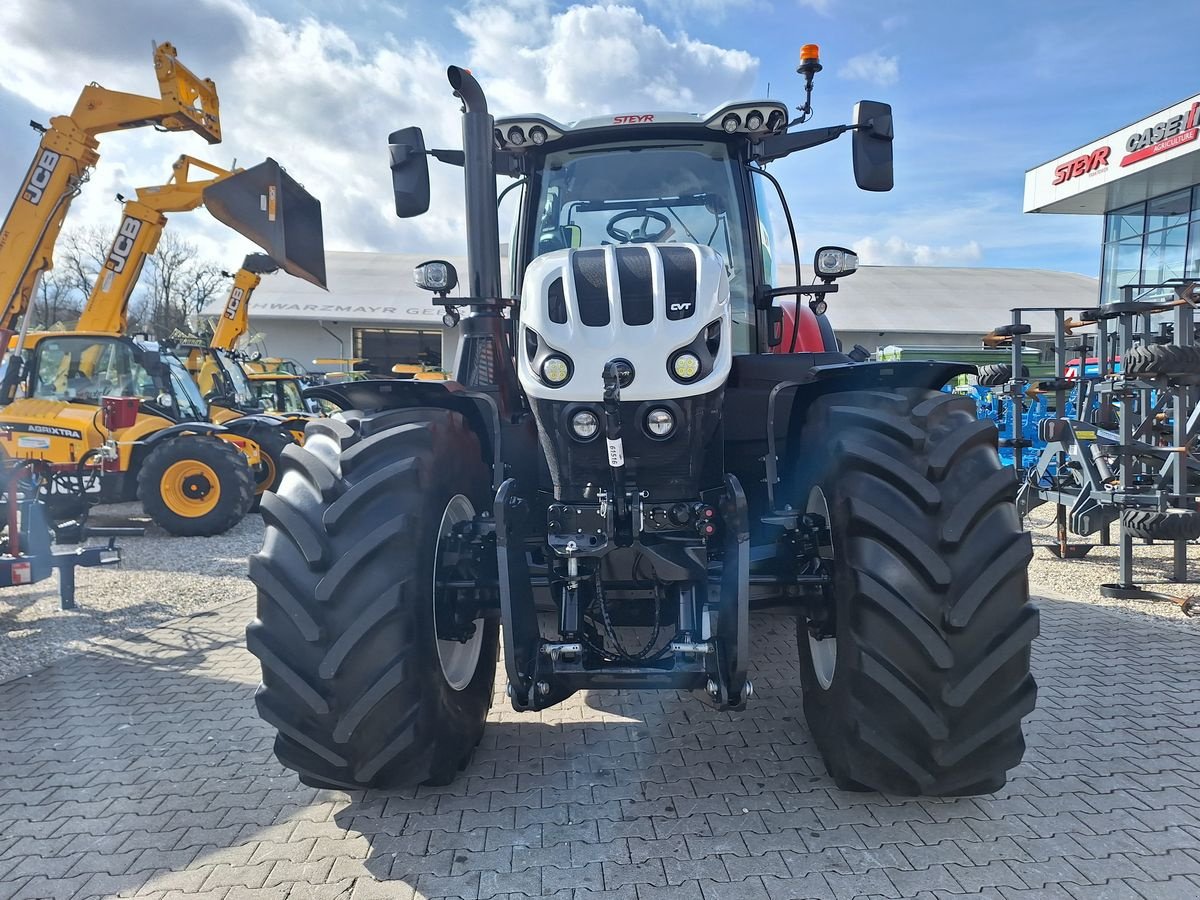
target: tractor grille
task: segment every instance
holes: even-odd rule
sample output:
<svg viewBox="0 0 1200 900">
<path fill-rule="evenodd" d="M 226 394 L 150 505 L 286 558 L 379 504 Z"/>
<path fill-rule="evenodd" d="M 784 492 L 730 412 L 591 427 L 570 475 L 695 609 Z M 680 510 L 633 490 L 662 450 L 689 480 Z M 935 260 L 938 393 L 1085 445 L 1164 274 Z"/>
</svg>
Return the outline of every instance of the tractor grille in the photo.
<svg viewBox="0 0 1200 900">
<path fill-rule="evenodd" d="M 654 306 L 651 260 L 649 251 L 643 248 L 618 248 L 615 253 L 620 289 L 623 321 L 626 325 L 639 326 L 648 324 L 653 320 Z"/>
<path fill-rule="evenodd" d="M 695 314 L 697 281 L 696 259 L 692 252 L 686 249 L 677 247 L 662 247 L 660 250 L 664 268 L 667 317 L 673 320 L 688 318 Z"/>
<path fill-rule="evenodd" d="M 572 268 L 580 314 L 580 319 L 585 326 L 607 326 L 610 320 L 608 290 L 604 250 L 584 250 L 572 254 Z"/>
</svg>

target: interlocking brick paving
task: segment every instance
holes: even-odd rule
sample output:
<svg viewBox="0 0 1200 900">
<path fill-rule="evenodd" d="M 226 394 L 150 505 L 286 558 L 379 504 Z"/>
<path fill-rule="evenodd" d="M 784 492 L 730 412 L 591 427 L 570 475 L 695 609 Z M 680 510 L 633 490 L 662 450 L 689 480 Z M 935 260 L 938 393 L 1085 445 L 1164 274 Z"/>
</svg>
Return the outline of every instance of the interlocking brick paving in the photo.
<svg viewBox="0 0 1200 900">
<path fill-rule="evenodd" d="M 1042 701 L 1027 727 L 1029 752 L 1003 792 L 983 799 L 917 800 L 837 791 L 826 775 L 802 719 L 793 625 L 783 616 L 756 616 L 756 698 L 744 713 L 715 713 L 691 695 L 671 693 L 582 694 L 543 714 L 519 715 L 508 710 L 499 684 L 488 730 L 470 768 L 450 787 L 355 795 L 305 788 L 270 755 L 272 735 L 252 711 L 257 662 L 242 648 L 253 602 L 240 599 L 216 610 L 57 663 L 31 677 L 0 685 L 0 899 L 130 896 L 157 898 L 528 898 L 640 900 L 790 900 L 794 898 L 1200 898 L 1200 645 L 1193 631 L 1164 621 L 1062 601 L 1043 601 L 1043 634 L 1034 647 Z"/>
</svg>

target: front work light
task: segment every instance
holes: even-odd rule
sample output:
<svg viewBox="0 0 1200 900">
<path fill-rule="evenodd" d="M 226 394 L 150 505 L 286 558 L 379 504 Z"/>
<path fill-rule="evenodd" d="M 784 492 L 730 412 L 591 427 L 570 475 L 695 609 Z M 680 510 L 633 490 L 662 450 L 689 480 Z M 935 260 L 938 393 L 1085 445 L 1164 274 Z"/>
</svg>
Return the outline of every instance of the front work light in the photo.
<svg viewBox="0 0 1200 900">
<path fill-rule="evenodd" d="M 722 127 L 725 132 L 729 134 L 734 134 L 739 128 L 742 122 L 736 113 L 729 113 L 722 121 Z"/>
<path fill-rule="evenodd" d="M 597 415 L 589 410 L 581 410 L 573 415 L 571 419 L 571 429 L 576 438 L 586 441 L 592 439 L 599 431 L 599 420 Z"/>
<path fill-rule="evenodd" d="M 646 417 L 646 429 L 653 437 L 664 438 L 671 433 L 675 424 L 672 414 L 666 409 L 657 408 L 650 411 Z"/>
<path fill-rule="evenodd" d="M 449 262 L 442 260 L 432 260 L 420 264 L 414 268 L 414 283 L 420 288 L 440 294 L 445 295 L 455 288 L 457 284 L 457 273 L 455 267 Z"/>
<path fill-rule="evenodd" d="M 563 384 L 570 378 L 571 372 L 570 364 L 563 356 L 549 356 L 542 364 L 541 373 L 544 381 L 549 385 L 557 387 Z"/>
<path fill-rule="evenodd" d="M 694 353 L 684 352 L 677 355 L 672 362 L 672 369 L 675 376 L 681 381 L 690 381 L 696 378 L 700 371 L 700 360 Z"/>
</svg>

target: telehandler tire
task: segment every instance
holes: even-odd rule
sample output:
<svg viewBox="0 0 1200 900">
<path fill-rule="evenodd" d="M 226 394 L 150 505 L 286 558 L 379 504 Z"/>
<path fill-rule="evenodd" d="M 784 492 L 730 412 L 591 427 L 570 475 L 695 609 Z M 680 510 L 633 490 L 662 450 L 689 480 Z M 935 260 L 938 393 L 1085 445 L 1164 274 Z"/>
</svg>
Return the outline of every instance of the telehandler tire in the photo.
<svg viewBox="0 0 1200 900">
<path fill-rule="evenodd" d="M 296 444 L 295 438 L 291 432 L 281 426 L 277 428 L 265 426 L 250 431 L 246 435 L 257 443 L 261 452 L 261 462 L 254 471 L 255 479 L 255 494 L 251 504 L 251 510 L 258 510 L 263 494 L 269 491 L 277 490 L 282 478 L 282 456 L 287 447 Z"/>
<path fill-rule="evenodd" d="M 1020 528 L 1014 504 L 1016 481 L 998 460 L 995 424 L 977 418 L 974 400 L 941 392 L 905 388 L 830 394 L 813 402 L 796 447 L 790 448 L 792 505 L 828 519 L 831 540 L 821 553 L 833 575 L 832 621 L 821 628 L 800 619 L 798 633 L 805 715 L 832 777 L 845 790 L 871 789 L 901 795 L 970 795 L 996 791 L 1025 752 L 1020 720 L 1035 708 L 1036 686 L 1030 671 L 1030 643 L 1039 632 L 1039 611 L 1029 601 L 1026 568 L 1032 557 L 1031 537 Z"/>
<path fill-rule="evenodd" d="M 166 531 L 176 536 L 210 536 L 226 532 L 242 519 L 253 497 L 254 477 L 244 455 L 232 444 L 207 435 L 184 435 L 168 439 L 150 451 L 138 471 L 138 495 L 147 514 Z"/>
<path fill-rule="evenodd" d="M 290 446 L 283 455 L 284 476 L 277 492 L 263 496 L 262 512 L 266 528 L 263 550 L 250 559 L 250 576 L 258 588 L 257 618 L 247 628 L 248 647 L 262 663 L 262 683 L 255 698 L 260 716 L 277 729 L 275 756 L 308 786 L 357 788 L 449 783 L 468 762 L 481 737 L 493 693 L 499 629 L 497 620 L 476 619 L 468 641 L 440 640 L 434 610 L 440 594 L 435 585 L 435 562 L 442 537 L 456 524 L 491 506 L 492 494 L 478 439 L 457 412 L 424 408 L 363 415 L 353 412 L 308 424 L 304 446 Z"/>
</svg>

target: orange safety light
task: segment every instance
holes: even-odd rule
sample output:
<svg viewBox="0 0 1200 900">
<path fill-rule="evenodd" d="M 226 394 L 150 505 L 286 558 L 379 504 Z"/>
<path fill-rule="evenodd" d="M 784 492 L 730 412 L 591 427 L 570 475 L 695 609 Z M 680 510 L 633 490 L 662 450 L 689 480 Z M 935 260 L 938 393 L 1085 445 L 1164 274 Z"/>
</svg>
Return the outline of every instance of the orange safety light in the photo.
<svg viewBox="0 0 1200 900">
<path fill-rule="evenodd" d="M 819 46 L 816 44 L 806 44 L 801 47 L 800 54 L 801 63 L 807 60 L 815 60 L 819 59 Z"/>
</svg>

